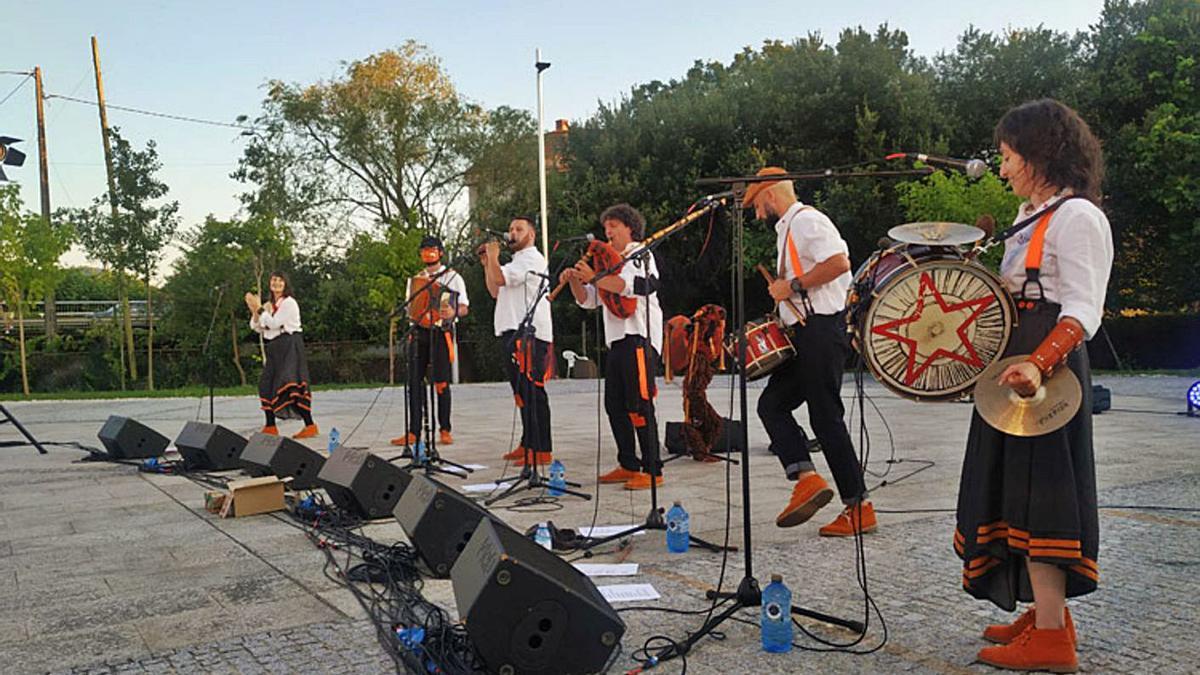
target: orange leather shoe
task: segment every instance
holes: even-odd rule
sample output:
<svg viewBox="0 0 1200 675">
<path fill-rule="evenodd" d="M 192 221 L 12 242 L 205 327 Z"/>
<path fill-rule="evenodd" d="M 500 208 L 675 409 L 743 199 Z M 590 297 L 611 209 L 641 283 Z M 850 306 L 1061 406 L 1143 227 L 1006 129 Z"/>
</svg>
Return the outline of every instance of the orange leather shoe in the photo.
<svg viewBox="0 0 1200 675">
<path fill-rule="evenodd" d="M 637 476 L 639 472 L 629 470 L 619 466 L 618 467 L 606 473 L 599 476 L 599 482 L 608 484 L 615 483 L 625 483 Z"/>
<path fill-rule="evenodd" d="M 277 426 L 273 425 L 267 425 L 262 428 L 261 433 L 272 435 L 278 435 L 278 430 Z"/>
<path fill-rule="evenodd" d="M 776 518 L 777 527 L 793 527 L 808 521 L 821 508 L 831 500 L 833 493 L 826 482 L 815 471 L 801 476 L 794 487 L 790 501 L 785 508 Z"/>
<path fill-rule="evenodd" d="M 517 447 L 502 456 L 502 460 L 511 461 L 520 459 L 525 456 L 525 449 L 522 445 L 518 445 Z"/>
<path fill-rule="evenodd" d="M 983 638 L 991 642 L 1001 644 L 1009 644 L 1029 627 L 1035 625 L 1036 608 L 1032 606 L 1016 620 L 1010 624 L 997 624 L 987 626 L 983 633 Z M 1072 644 L 1077 644 L 1074 624 L 1068 608 L 1064 608 L 1065 629 L 1068 631 Z"/>
<path fill-rule="evenodd" d="M 439 444 L 441 445 L 448 446 L 453 444 L 453 438 L 451 432 L 447 430 L 441 430 L 439 433 Z"/>
<path fill-rule="evenodd" d="M 548 452 L 532 452 L 534 462 L 539 466 L 549 465 L 553 460 L 552 453 Z M 527 453 L 513 463 L 517 466 L 525 466 L 529 463 L 527 460 L 528 456 Z"/>
<path fill-rule="evenodd" d="M 868 533 L 877 530 L 877 521 L 873 507 L 870 502 L 862 502 L 861 507 L 851 506 L 846 507 L 833 522 L 819 529 L 819 535 L 824 536 L 837 536 L 841 537 L 852 536 L 858 533 Z"/>
<path fill-rule="evenodd" d="M 318 435 L 319 429 L 316 424 L 311 424 L 306 426 L 292 437 L 294 439 L 302 439 L 314 437 Z"/>
<path fill-rule="evenodd" d="M 1035 626 L 1031 626 L 1006 645 L 987 647 L 981 649 L 977 655 L 977 660 L 992 666 L 1005 669 L 1026 671 L 1035 670 L 1059 673 L 1073 673 L 1078 671 L 1078 661 L 1075 647 L 1067 629 L 1039 629 Z"/>
<path fill-rule="evenodd" d="M 396 446 L 409 446 L 415 444 L 417 440 L 417 435 L 410 432 L 403 436 L 397 437 L 390 440 L 390 444 Z"/>
<path fill-rule="evenodd" d="M 629 490 L 646 490 L 651 488 L 651 474 L 638 472 L 633 478 L 625 482 L 624 489 Z M 662 474 L 655 476 L 655 486 L 662 486 L 664 481 Z"/>
</svg>

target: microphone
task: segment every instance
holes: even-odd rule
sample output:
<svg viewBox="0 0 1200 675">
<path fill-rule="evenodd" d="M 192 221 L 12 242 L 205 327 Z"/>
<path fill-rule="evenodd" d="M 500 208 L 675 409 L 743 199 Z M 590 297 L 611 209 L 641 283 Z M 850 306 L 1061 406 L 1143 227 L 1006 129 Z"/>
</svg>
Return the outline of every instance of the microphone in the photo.
<svg viewBox="0 0 1200 675">
<path fill-rule="evenodd" d="M 977 159 L 966 159 L 932 156 L 922 153 L 906 153 L 902 152 L 888 155 L 883 159 L 888 160 L 903 158 L 913 159 L 930 165 L 950 167 L 963 171 L 969 179 L 978 179 L 988 172 L 988 166 L 984 161 Z"/>
<path fill-rule="evenodd" d="M 477 232 L 488 234 L 498 238 L 504 243 L 507 244 L 511 243 L 511 235 L 506 231 L 499 231 L 486 228 L 477 228 Z"/>
<path fill-rule="evenodd" d="M 589 233 L 583 235 L 575 236 L 562 239 L 556 241 L 556 246 L 563 243 L 580 242 L 585 241 L 590 243 L 596 239 L 594 234 Z"/>
</svg>

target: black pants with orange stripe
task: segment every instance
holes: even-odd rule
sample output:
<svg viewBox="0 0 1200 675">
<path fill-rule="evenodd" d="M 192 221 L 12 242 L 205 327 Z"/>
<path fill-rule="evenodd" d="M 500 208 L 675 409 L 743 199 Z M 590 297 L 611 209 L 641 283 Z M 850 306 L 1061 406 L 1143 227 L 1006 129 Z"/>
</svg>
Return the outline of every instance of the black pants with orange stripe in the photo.
<svg viewBox="0 0 1200 675">
<path fill-rule="evenodd" d="M 661 474 L 662 465 L 659 459 L 659 444 L 654 404 L 656 392 L 655 377 L 658 366 L 658 354 L 646 338 L 638 335 L 631 335 L 612 343 L 607 359 L 605 381 L 605 408 L 618 450 L 618 461 L 621 467 L 633 471 L 642 471 L 655 475 Z M 641 461 L 635 450 L 639 445 L 641 449 Z"/>
<path fill-rule="evenodd" d="M 409 432 L 419 435 L 423 424 L 427 395 L 425 378 L 427 373 L 434 385 L 437 402 L 438 427 L 445 431 L 451 431 L 451 390 L 450 386 L 452 357 L 451 350 L 450 333 L 439 329 L 415 328 L 408 343 L 408 360 Z"/>
<path fill-rule="evenodd" d="M 522 427 L 521 446 L 535 452 L 552 452 L 550 406 L 544 384 L 549 367 L 550 343 L 536 338 L 516 338 L 516 331 L 505 331 L 500 337 L 511 349 L 511 357 L 505 364 L 510 386 L 520 413 Z"/>
</svg>

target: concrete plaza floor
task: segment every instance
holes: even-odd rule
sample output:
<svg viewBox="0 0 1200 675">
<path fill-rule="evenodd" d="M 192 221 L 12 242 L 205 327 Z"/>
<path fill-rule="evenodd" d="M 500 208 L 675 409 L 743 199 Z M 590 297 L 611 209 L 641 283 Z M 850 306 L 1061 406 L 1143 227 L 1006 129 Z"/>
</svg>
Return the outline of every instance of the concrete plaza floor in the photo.
<svg viewBox="0 0 1200 675">
<path fill-rule="evenodd" d="M 139 474 L 132 466 L 75 462 L 83 453 L 57 445 L 44 457 L 27 448 L 0 448 L 0 672 L 386 672 L 391 668 L 353 596 L 323 575 L 324 555 L 291 525 L 268 515 L 222 521 L 203 511 L 203 488 L 179 476 Z M 861 651 L 888 642 L 870 655 L 831 653 L 802 633 L 796 639 L 812 648 L 779 655 L 761 652 L 756 625 L 726 622 L 723 640 L 705 639 L 688 655 L 688 673 L 813 672 L 990 672 L 988 667 L 972 664 L 982 626 L 1006 615 L 960 591 L 960 569 L 951 547 L 955 495 L 970 407 L 965 404 L 922 404 L 900 399 L 872 383 L 867 385 L 868 480 L 879 515 L 880 529 L 864 538 L 869 590 L 881 616 L 872 613 Z M 1173 377 L 1098 377 L 1113 390 L 1114 408 L 1094 420 L 1101 509 L 1101 591 L 1071 603 L 1080 632 L 1080 663 L 1087 672 L 1194 672 L 1196 604 L 1188 589 L 1200 565 L 1197 511 L 1132 508 L 1150 506 L 1196 509 L 1200 504 L 1200 420 L 1179 416 L 1188 379 Z M 861 621 L 866 603 L 856 578 L 854 542 L 819 538 L 817 528 L 837 515 L 833 504 L 803 526 L 783 531 L 772 522 L 791 491 L 756 419 L 750 423 L 753 563 L 758 580 L 780 572 L 793 591 L 796 604 Z M 550 383 L 556 454 L 594 500 L 562 498 L 551 512 L 519 508 L 511 498 L 492 510 L 519 529 L 548 518 L 563 527 L 640 523 L 649 508 L 649 494 L 596 485 L 595 475 L 614 466 L 615 451 L 594 381 L 555 381 Z M 704 592 L 723 576 L 727 590 L 743 576 L 743 554 L 667 554 L 661 533 L 650 533 L 604 549 L 594 562 L 640 562 L 639 577 L 597 581 L 652 583 L 663 598 L 642 604 L 691 610 L 705 608 Z M 5 405 L 41 440 L 98 445 L 95 434 L 110 413 L 133 417 L 173 438 L 187 420 L 207 417 L 207 404 L 191 398 L 15 403 Z M 491 481 L 512 470 L 498 457 L 514 445 L 511 396 L 504 384 L 455 386 L 454 444 L 442 452 L 454 461 L 487 465 L 467 480 L 448 479 L 454 485 Z M 681 500 L 690 513 L 693 533 L 710 540 L 742 544 L 740 468 L 681 459 L 668 464 L 660 504 Z M 401 391 L 388 388 L 317 393 L 316 418 L 324 433 L 309 443 L 323 449 L 329 430 L 337 426 L 345 444 L 391 453 L 388 439 L 402 432 Z M 653 634 L 682 639 L 703 617 L 626 610 L 628 628 L 614 673 L 634 667 L 628 656 Z M 244 434 L 261 426 L 254 399 L 217 398 L 216 421 Z M 683 419 L 678 383 L 660 385 L 659 423 Z M 367 535 L 386 543 L 405 538 L 396 522 L 381 521 L 366 528 Z M 430 580 L 424 594 L 454 611 L 450 582 Z M 728 380 L 717 378 L 709 394 L 718 410 L 729 411 Z M 844 643 L 850 634 L 807 620 L 803 624 L 820 637 Z M 0 441 L 16 438 L 11 426 L 0 426 Z M 748 400 L 752 418 L 760 386 L 753 386 Z M 674 661 L 658 670 L 677 674 L 682 664 Z M 858 443 L 858 412 L 849 424 Z M 754 609 L 738 616 L 756 624 Z"/>
</svg>

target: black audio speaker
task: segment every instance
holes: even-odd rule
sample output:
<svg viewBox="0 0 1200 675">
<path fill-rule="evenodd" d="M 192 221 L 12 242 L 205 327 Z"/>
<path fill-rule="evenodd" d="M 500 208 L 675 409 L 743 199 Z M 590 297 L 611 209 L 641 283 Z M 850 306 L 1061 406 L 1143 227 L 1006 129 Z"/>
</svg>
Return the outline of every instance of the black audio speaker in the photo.
<svg viewBox="0 0 1200 675">
<path fill-rule="evenodd" d="M 371 519 L 385 517 L 392 514 L 396 504 L 407 487 L 411 477 L 406 471 L 379 456 L 369 453 L 366 449 L 340 447 L 325 462 L 317 476 L 318 483 L 324 488 L 335 505 L 361 518 Z"/>
<path fill-rule="evenodd" d="M 452 489 L 425 476 L 414 475 L 395 507 L 393 514 L 421 558 L 436 577 L 447 578 L 451 569 L 482 519 L 494 517 L 482 507 Z"/>
<path fill-rule="evenodd" d="M 712 449 L 712 453 L 721 454 L 729 452 L 740 452 L 741 446 L 741 422 L 722 417 L 722 423 L 720 435 L 716 440 Z M 683 433 L 685 422 L 666 422 L 665 444 L 669 454 L 690 454 L 691 449 L 687 447 L 686 439 Z"/>
<path fill-rule="evenodd" d="M 188 421 L 176 439 L 175 446 L 183 459 L 185 470 L 213 470 L 220 471 L 240 468 L 239 456 L 246 445 L 247 440 L 238 434 L 222 426 L 196 421 Z"/>
<path fill-rule="evenodd" d="M 281 478 L 292 477 L 291 487 L 296 490 L 312 489 L 318 486 L 317 476 L 325 462 L 325 456 L 313 449 L 297 441 L 281 436 L 256 432 L 248 440 L 240 456 L 242 470 L 254 476 L 274 475 Z"/>
<path fill-rule="evenodd" d="M 154 430 L 130 418 L 113 415 L 108 418 L 97 435 L 110 457 L 123 459 L 157 457 L 162 456 L 170 442 L 168 438 Z"/>
<path fill-rule="evenodd" d="M 484 517 L 452 569 L 451 577 L 459 615 L 490 673 L 534 675 L 569 673 L 593 673 L 602 671 L 626 630 L 622 620 L 587 577 L 553 553 L 503 524 Z"/>
</svg>

